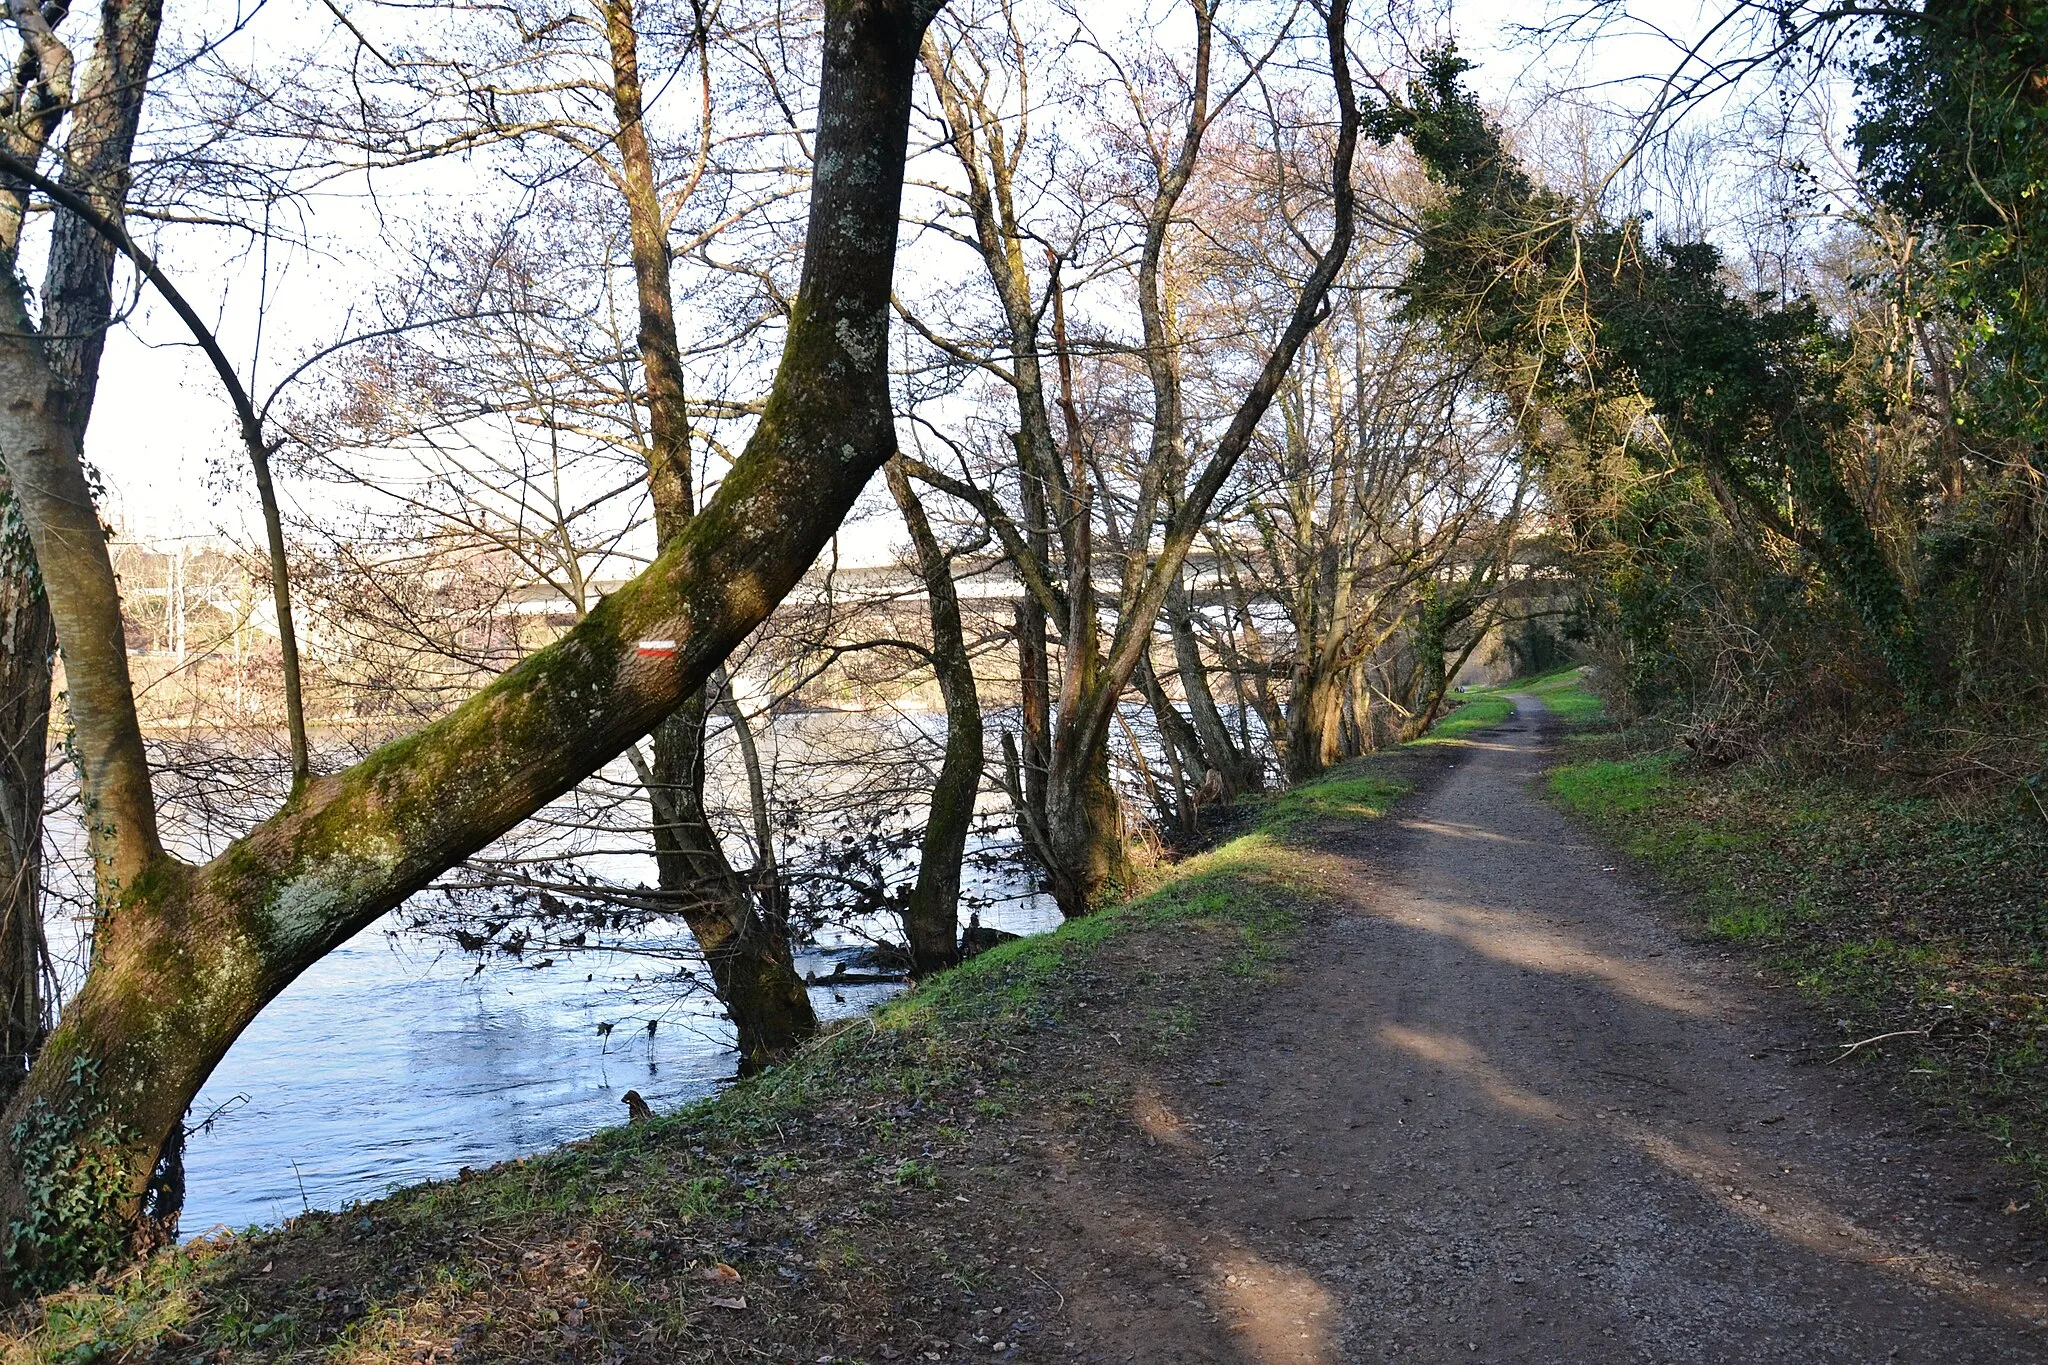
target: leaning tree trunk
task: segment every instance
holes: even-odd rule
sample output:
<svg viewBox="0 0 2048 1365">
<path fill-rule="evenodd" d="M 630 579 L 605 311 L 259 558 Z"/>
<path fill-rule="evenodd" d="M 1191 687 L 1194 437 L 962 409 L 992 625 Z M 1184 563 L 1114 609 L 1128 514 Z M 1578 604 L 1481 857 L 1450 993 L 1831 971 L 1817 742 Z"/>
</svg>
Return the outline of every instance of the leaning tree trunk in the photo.
<svg viewBox="0 0 2048 1365">
<path fill-rule="evenodd" d="M 296 792 L 285 807 L 201 867 L 170 857 L 159 840 L 125 661 L 118 590 L 81 461 L 44 353 L 32 338 L 17 279 L 0 280 L 0 445 L 43 569 L 69 682 L 84 800 L 93 814 L 103 907 L 93 966 L 0 1119 L 0 1230 L 14 1294 L 92 1273 L 123 1257 L 160 1151 L 208 1073 L 262 1008 L 307 968 L 437 877 L 581 781 L 680 706 L 799 580 L 896 444 L 888 397 L 889 304 L 916 51 L 937 0 L 828 0 L 811 212 L 803 273 L 777 378 L 755 432 L 713 499 L 637 578 L 613 593 L 561 639 L 511 669 L 449 715 Z M 673 641 L 673 651 L 639 648 L 647 640 Z"/>
<path fill-rule="evenodd" d="M 1192 618 L 1193 605 L 1184 595 L 1169 598 L 1167 617 L 1176 657 L 1176 668 L 1194 725 L 1210 763 L 1222 775 L 1226 799 L 1258 789 L 1258 767 L 1234 741 L 1215 701 Z"/>
<path fill-rule="evenodd" d="M 926 589 L 932 637 L 931 657 L 947 715 L 947 743 L 940 773 L 932 789 L 918 872 L 903 917 L 915 975 L 925 976 L 958 962 L 958 905 L 963 857 L 983 773 L 984 739 L 979 700 L 949 563 L 899 462 L 893 462 L 885 469 L 891 491 L 908 527 Z"/>
</svg>

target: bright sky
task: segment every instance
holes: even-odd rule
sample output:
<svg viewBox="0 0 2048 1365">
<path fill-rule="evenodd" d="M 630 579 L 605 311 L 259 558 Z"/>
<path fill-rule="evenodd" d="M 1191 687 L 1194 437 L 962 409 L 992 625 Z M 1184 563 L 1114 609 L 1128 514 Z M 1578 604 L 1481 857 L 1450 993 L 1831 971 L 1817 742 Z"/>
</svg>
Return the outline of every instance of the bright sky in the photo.
<svg viewBox="0 0 2048 1365">
<path fill-rule="evenodd" d="M 241 467 L 230 411 L 214 375 L 167 309 L 150 296 L 109 340 L 99 398 L 87 440 L 88 456 L 105 474 L 110 491 L 108 514 L 130 534 L 146 538 L 212 534 L 223 527 L 243 533 L 252 525 L 253 498 L 244 485 L 223 491 L 208 469 Z M 266 372 L 253 387 L 260 398 L 291 360 L 334 337 L 352 301 L 361 299 L 375 262 L 346 260 L 315 265 L 299 260 L 273 288 L 264 344 Z M 1507 0 L 1456 0 L 1448 25 L 1467 54 L 1480 63 L 1479 88 L 1512 108 L 1534 88 L 1566 79 L 1556 65 L 1513 43 L 1506 26 L 1542 12 Z M 204 312 L 217 312 L 229 354 L 247 355 L 252 347 L 258 272 L 255 260 L 209 257 L 219 247 L 194 234 L 180 234 L 162 249 L 165 265 Z M 1658 40 L 1637 38 L 1604 45 L 1588 70 L 1633 73 L 1669 67 L 1670 48 Z M 261 42 L 261 22 L 324 23 L 324 13 L 277 4 L 249 31 L 249 41 Z M 360 206 L 336 199 L 321 211 L 320 229 L 345 242 L 352 234 L 334 228 L 360 212 Z M 1431 7 L 1432 18 L 1414 20 L 1414 42 L 1418 48 L 1442 32 L 1446 21 Z M 855 558 L 886 552 L 885 544 L 855 532 L 842 551 Z M 1690 4 L 1672 4 L 1670 23 L 1695 23 L 1700 11 Z"/>
</svg>

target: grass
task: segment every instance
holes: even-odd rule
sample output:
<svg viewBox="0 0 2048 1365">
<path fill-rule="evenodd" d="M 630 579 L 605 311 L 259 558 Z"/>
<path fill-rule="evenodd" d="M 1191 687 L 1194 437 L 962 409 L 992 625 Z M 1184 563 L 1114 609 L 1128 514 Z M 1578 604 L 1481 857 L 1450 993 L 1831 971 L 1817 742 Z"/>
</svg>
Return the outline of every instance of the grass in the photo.
<svg viewBox="0 0 2048 1365">
<path fill-rule="evenodd" d="M 1191 1045 L 1250 989 L 1272 978 L 1306 911 L 1329 893 L 1337 865 L 1311 846 L 1317 827 L 1378 817 L 1408 785 L 1371 759 L 1251 807 L 1242 833 L 1168 870 L 1133 900 L 1038 937 L 1005 944 L 818 1040 L 792 1061 L 684 1110 L 461 1178 L 420 1185 L 335 1213 L 310 1213 L 276 1230 L 208 1240 L 159 1254 L 114 1278 L 48 1296 L 15 1312 L 0 1331 L 0 1359 L 12 1365 L 170 1357 L 230 1361 L 757 1359 L 867 1358 L 879 1342 L 950 1347 L 992 1271 L 988 1252 L 1016 1234 L 1004 1210 L 954 1198 L 967 1173 L 1018 1159 L 1004 1150 L 1024 1116 L 1068 1115 L 1076 1125 L 1106 1121 L 1103 1030 L 1127 1027 L 1136 1053 L 1157 1056 Z"/>
<path fill-rule="evenodd" d="M 1990 1135 L 2048 1197 L 2048 823 L 2018 794 L 1954 805 L 1879 782 L 1797 772 L 1767 761 L 1708 771 L 1675 752 L 1626 753 L 1626 738 L 1588 742 L 1594 752 L 1553 772 L 1550 784 L 1559 801 L 1633 856 L 1660 884 L 1679 893 L 1701 934 L 1752 953 L 1788 976 L 1847 1042 L 1911 1030 L 1901 1037 L 1858 1050 L 1850 1065 L 1876 1067 L 1919 1100 L 1930 1124 L 1962 1124 Z"/>
<path fill-rule="evenodd" d="M 1514 690 L 1531 694 L 1543 701 L 1551 712 L 1567 725 L 1576 728 L 1592 727 L 1606 719 L 1605 708 L 1600 699 L 1585 687 L 1587 672 L 1586 667 L 1573 665 L 1507 685 Z"/>
<path fill-rule="evenodd" d="M 1550 713 L 1571 728 L 1585 730 L 1606 720 L 1604 703 L 1585 687 L 1588 668 L 1574 664 L 1529 677 L 1510 680 L 1490 687 L 1471 689 L 1462 695 L 1469 700 L 1451 717 L 1454 721 L 1473 708 L 1485 708 L 1474 712 L 1474 722 L 1467 728 L 1477 728 L 1504 720 L 1511 709 L 1510 694 L 1530 694 L 1543 701 Z M 1498 716 L 1492 720 L 1481 720 L 1480 716 Z M 1440 725 L 1436 733 L 1444 733 L 1444 727 Z"/>
<path fill-rule="evenodd" d="M 1466 698 L 1445 714 L 1419 742 L 1425 744 L 1460 740 L 1472 734 L 1504 723 L 1513 712 L 1513 703 L 1504 696 L 1468 693 Z"/>
</svg>

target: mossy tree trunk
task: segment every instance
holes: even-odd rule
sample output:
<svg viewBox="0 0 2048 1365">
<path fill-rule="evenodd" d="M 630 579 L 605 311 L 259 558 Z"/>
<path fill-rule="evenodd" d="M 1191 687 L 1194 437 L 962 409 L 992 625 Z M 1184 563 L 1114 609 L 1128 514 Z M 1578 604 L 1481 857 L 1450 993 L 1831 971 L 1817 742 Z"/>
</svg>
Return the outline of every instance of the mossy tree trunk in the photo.
<svg viewBox="0 0 2048 1365">
<path fill-rule="evenodd" d="M 6 521 L 0 559 L 0 859 L 0 1104 L 12 1093 L 41 1042 L 48 1003 L 44 995 L 47 965 L 42 922 L 41 844 L 55 627 L 30 540 L 5 478 L 0 476 L 0 512 Z M 121 218 L 129 186 L 132 149 L 161 21 L 159 0 L 111 0 L 101 7 L 95 48 L 74 89 L 71 52 L 53 30 L 24 47 L 18 87 L 40 113 L 15 119 L 0 137 L 10 155 L 30 166 L 40 165 L 49 141 L 67 116 L 72 120 L 58 175 L 64 185 L 109 219 Z M 90 416 L 112 307 L 114 249 L 95 228 L 69 213 L 54 218 L 44 275 L 41 344 L 49 381 L 38 401 L 80 441 Z M 0 272 L 16 275 L 21 231 L 29 209 L 28 186 L 10 178 L 0 184 Z"/>
<path fill-rule="evenodd" d="M 611 595 L 560 640 L 507 672 L 445 718 L 297 791 L 285 807 L 201 867 L 171 858 L 160 843 L 123 645 L 118 590 L 55 374 L 27 328 L 18 283 L 0 284 L 0 441 L 46 580 L 68 678 L 102 906 L 94 963 L 0 1121 L 13 1140 L 0 1159 L 0 1221 L 14 1293 L 96 1270 L 124 1254 L 160 1151 L 208 1073 L 257 1013 L 304 970 L 449 868 L 582 780 L 681 705 L 800 578 L 895 444 L 886 382 L 889 303 L 916 50 L 938 0 L 832 0 L 827 4 L 812 203 L 804 269 L 778 374 L 757 430 L 714 497 L 637 578 Z M 636 648 L 650 637 L 676 642 L 668 655 Z"/>
</svg>

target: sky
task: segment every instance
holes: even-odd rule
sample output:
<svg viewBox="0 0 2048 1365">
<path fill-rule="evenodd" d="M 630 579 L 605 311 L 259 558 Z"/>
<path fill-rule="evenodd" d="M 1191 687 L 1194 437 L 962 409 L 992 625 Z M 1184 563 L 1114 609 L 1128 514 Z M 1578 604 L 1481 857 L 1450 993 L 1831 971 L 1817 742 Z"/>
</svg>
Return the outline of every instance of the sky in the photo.
<svg viewBox="0 0 2048 1365">
<path fill-rule="evenodd" d="M 148 295 L 109 339 L 99 397 L 87 438 L 87 456 L 104 474 L 109 491 L 106 513 L 127 535 L 152 541 L 178 536 L 250 535 L 254 502 L 245 478 L 226 488 L 211 472 L 240 469 L 242 460 L 229 407 L 213 372 L 166 307 Z M 315 227 L 345 252 L 332 259 L 292 259 L 274 272 L 261 367 L 251 388 L 260 398 L 292 360 L 336 335 L 351 304 L 361 300 L 379 265 L 364 249 L 376 241 L 360 201 L 337 195 L 316 207 Z M 1583 63 L 1578 79 L 1667 68 L 1670 47 L 1654 37 L 1610 40 L 1594 50 L 1542 55 L 1515 39 L 1511 26 L 1542 16 L 1542 1 L 1457 0 L 1447 22 L 1466 55 L 1480 63 L 1475 83 L 1484 95 L 1512 107 L 1532 91 L 1568 78 L 1561 56 Z M 161 260 L 204 314 L 220 318 L 220 337 L 231 355 L 248 355 L 254 348 L 258 266 L 254 258 L 223 256 L 220 239 L 183 231 L 163 240 Z M 290 8 L 293 0 L 273 0 L 240 37 L 249 44 L 264 42 L 264 24 L 331 23 L 317 7 Z M 888 527 L 852 533 L 842 554 L 855 560 L 885 557 L 890 551 Z M 1420 44 L 1443 29 L 1441 11 L 1414 23 Z M 1673 24 L 1696 23 L 1700 9 L 1681 3 L 1668 5 Z"/>
</svg>

